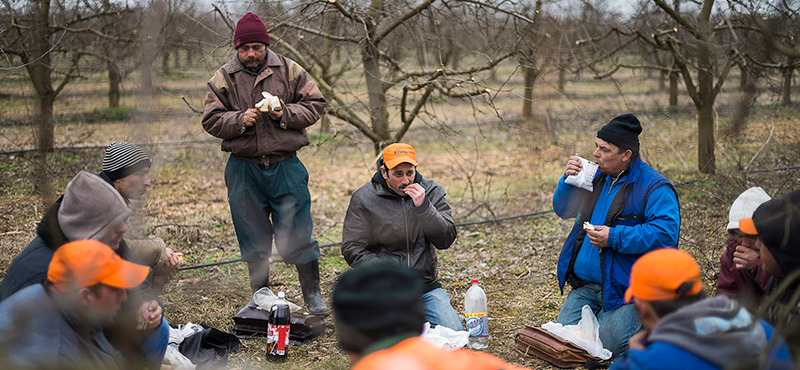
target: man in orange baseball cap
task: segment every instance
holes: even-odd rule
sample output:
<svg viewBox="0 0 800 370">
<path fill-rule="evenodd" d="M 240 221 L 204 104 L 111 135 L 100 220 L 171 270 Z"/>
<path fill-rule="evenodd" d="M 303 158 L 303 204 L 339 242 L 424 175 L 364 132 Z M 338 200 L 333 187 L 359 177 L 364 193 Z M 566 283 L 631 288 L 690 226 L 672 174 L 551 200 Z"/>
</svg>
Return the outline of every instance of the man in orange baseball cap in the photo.
<svg viewBox="0 0 800 370">
<path fill-rule="evenodd" d="M 46 282 L 28 287 L 14 294 L 0 304 L 0 367 L 19 369 L 79 369 L 83 368 L 100 369 L 116 369 L 124 367 L 124 360 L 120 354 L 109 342 L 103 332 L 102 328 L 114 322 L 116 313 L 127 298 L 127 291 L 143 283 L 150 269 L 124 260 L 108 246 L 95 240 L 81 240 L 68 243 L 56 250 L 49 266 Z"/>
<path fill-rule="evenodd" d="M 791 368 L 791 357 L 788 349 L 782 339 L 778 338 L 777 343 L 769 348 L 768 344 L 775 329 L 768 324 L 754 317 L 737 302 L 723 295 L 707 299 L 701 280 L 701 271 L 694 259 L 686 252 L 672 248 L 666 248 L 647 253 L 632 265 L 630 284 L 625 294 L 626 301 L 633 302 L 643 330 L 630 338 L 628 352 L 615 360 L 610 369 L 720 369 L 743 364 L 759 368 L 780 369 Z"/>
<path fill-rule="evenodd" d="M 371 181 L 360 188 L 353 194 L 343 224 L 342 254 L 350 267 L 377 258 L 393 260 L 414 268 L 425 279 L 422 297 L 426 318 L 431 324 L 442 325 L 455 330 L 463 330 L 460 318 L 450 304 L 449 296 L 438 281 L 436 249 L 448 249 L 457 236 L 445 190 L 436 181 L 425 178 L 417 171 L 417 159 L 415 151 L 409 144 L 396 143 L 387 146 L 383 151 L 378 171 L 374 174 Z"/>
</svg>

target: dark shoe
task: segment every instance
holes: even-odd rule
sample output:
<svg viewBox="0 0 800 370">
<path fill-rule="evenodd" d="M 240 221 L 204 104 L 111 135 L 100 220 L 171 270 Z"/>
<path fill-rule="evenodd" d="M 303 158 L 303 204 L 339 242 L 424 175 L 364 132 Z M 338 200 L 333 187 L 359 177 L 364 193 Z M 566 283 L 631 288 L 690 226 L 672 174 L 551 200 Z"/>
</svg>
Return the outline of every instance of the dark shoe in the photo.
<svg viewBox="0 0 800 370">
<path fill-rule="evenodd" d="M 269 258 L 267 258 L 260 261 L 251 262 L 247 262 L 250 283 L 253 294 L 260 288 L 269 286 L 269 273 L 270 269 Z"/>
<path fill-rule="evenodd" d="M 295 265 L 297 269 L 304 300 L 308 307 L 309 313 L 313 315 L 324 316 L 328 316 L 330 311 L 323 301 L 321 295 L 320 284 L 319 263 L 317 259 L 313 261 L 305 264 L 299 264 Z"/>
</svg>

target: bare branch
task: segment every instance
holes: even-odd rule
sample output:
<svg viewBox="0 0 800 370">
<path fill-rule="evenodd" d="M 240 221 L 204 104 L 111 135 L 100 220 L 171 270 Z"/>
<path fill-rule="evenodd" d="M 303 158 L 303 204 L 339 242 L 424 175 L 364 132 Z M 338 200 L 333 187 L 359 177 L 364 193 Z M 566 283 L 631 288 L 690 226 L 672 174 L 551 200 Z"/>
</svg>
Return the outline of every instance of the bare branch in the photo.
<svg viewBox="0 0 800 370">
<path fill-rule="evenodd" d="M 693 35 L 694 37 L 698 37 L 698 30 L 693 26 L 677 12 L 671 7 L 662 0 L 654 0 L 655 3 L 666 12 L 677 22 Z"/>
<path fill-rule="evenodd" d="M 232 21 L 219 7 L 216 3 L 213 3 L 212 5 L 217 13 L 220 15 L 223 21 L 226 25 L 231 31 L 235 31 L 235 27 Z"/>
<path fill-rule="evenodd" d="M 356 44 L 360 43 L 362 40 L 338 36 L 331 35 L 319 30 L 313 29 L 292 23 L 288 22 L 285 22 L 282 24 L 289 28 L 291 28 L 312 34 L 318 36 L 329 39 L 334 41 L 349 42 Z"/>
<path fill-rule="evenodd" d="M 396 19 L 379 34 L 372 39 L 372 43 L 375 45 L 379 44 L 380 42 L 399 26 L 422 11 L 430 7 L 432 3 L 437 0 L 427 0 L 422 3 L 408 12 Z"/>
<path fill-rule="evenodd" d="M 773 33 L 768 27 L 764 21 L 762 20 L 760 16 L 754 14 L 753 17 L 754 20 L 759 27 L 767 43 L 780 53 L 788 57 L 793 58 L 800 58 L 800 50 L 788 47 L 779 42 L 775 37 Z"/>
</svg>

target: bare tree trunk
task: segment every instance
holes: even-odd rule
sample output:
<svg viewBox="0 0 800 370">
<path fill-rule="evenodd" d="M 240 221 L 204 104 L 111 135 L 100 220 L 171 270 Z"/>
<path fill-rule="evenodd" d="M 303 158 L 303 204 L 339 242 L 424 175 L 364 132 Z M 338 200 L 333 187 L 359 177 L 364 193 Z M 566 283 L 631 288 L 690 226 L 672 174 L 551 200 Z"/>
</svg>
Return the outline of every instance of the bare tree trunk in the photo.
<svg viewBox="0 0 800 370">
<path fill-rule="evenodd" d="M 181 69 L 180 52 L 180 50 L 174 50 L 176 51 L 172 54 L 173 56 L 174 68 L 179 69 Z"/>
<path fill-rule="evenodd" d="M 121 94 L 120 90 L 120 86 L 122 79 L 122 75 L 115 64 L 116 63 L 111 62 L 107 62 L 108 75 L 109 83 L 108 100 L 108 104 L 109 108 L 119 108 Z"/>
<path fill-rule="evenodd" d="M 523 111 L 522 113 L 523 117 L 528 118 L 533 117 L 533 92 L 535 81 L 538 76 L 538 72 L 535 68 L 527 67 L 523 67 L 524 73 L 524 90 Z"/>
<path fill-rule="evenodd" d="M 365 45 L 362 51 L 362 59 L 369 99 L 371 121 L 373 130 L 382 140 L 387 142 L 391 139 L 389 129 L 388 111 L 384 85 L 381 76 L 382 76 L 378 62 L 378 51 L 373 45 Z M 380 150 L 380 143 L 376 143 L 376 150 Z"/>
<path fill-rule="evenodd" d="M 791 104 L 791 92 L 793 73 L 793 66 L 794 59 L 790 58 L 787 58 L 787 64 L 783 71 L 782 97 L 782 104 Z"/>
<path fill-rule="evenodd" d="M 661 70 L 659 74 L 658 83 L 658 87 L 659 91 L 663 91 L 666 90 L 666 81 L 668 77 L 668 72 L 663 70 Z"/>
<path fill-rule="evenodd" d="M 678 75 L 678 71 L 674 71 L 669 74 L 669 108 L 676 108 L 678 105 L 678 82 L 679 84 Z"/>
<path fill-rule="evenodd" d="M 698 108 L 698 170 L 703 173 L 711 174 L 715 174 L 715 124 L 713 112 L 713 106 L 715 99 L 713 65 L 712 53 L 708 41 L 708 37 L 701 37 L 698 37 L 697 57 L 698 63 L 698 91 L 699 99 L 701 104 Z M 703 23 L 702 29 L 707 29 L 708 25 Z"/>
<path fill-rule="evenodd" d="M 558 72 L 558 91 L 563 94 L 565 92 L 566 72 L 566 68 L 562 67 L 559 67 Z"/>
<path fill-rule="evenodd" d="M 162 50 L 162 61 L 161 65 L 162 73 L 163 74 L 165 75 L 170 73 L 170 71 L 169 60 L 171 55 L 168 51 Z"/>
<path fill-rule="evenodd" d="M 740 82 L 739 87 L 740 91 L 745 91 L 748 87 L 748 74 L 746 66 L 742 64 L 739 65 L 740 73 Z"/>
</svg>

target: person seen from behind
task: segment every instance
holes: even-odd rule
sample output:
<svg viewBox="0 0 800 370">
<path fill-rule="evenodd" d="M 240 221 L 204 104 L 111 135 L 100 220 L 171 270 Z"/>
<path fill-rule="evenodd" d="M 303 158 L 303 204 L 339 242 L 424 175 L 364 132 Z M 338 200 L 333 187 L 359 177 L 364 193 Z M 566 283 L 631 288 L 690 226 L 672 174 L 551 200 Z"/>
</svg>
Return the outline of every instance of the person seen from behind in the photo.
<svg viewBox="0 0 800 370">
<path fill-rule="evenodd" d="M 771 200 L 760 205 L 753 214 L 752 219 L 745 219 L 740 222 L 742 231 L 758 234 L 757 244 L 759 248 L 764 269 L 772 276 L 767 286 L 766 293 L 769 297 L 765 302 L 768 320 L 786 339 L 796 359 L 800 357 L 800 190 L 795 190 L 783 196 Z"/>
<path fill-rule="evenodd" d="M 766 321 L 758 319 L 736 301 L 724 295 L 707 298 L 701 280 L 699 266 L 687 252 L 672 248 L 666 248 L 647 253 L 636 261 L 632 267 L 630 284 L 625 295 L 626 300 L 633 303 L 643 329 L 630 338 L 628 351 L 622 356 L 615 359 L 610 368 L 614 370 L 633 369 L 684 369 L 703 370 L 735 368 L 792 369 L 791 356 L 785 342 Z"/>
<path fill-rule="evenodd" d="M 332 301 L 339 346 L 346 351 L 353 370 L 459 370 L 463 369 L 480 370 L 516 370 L 521 368 L 505 362 L 487 353 L 473 351 L 466 349 L 453 350 L 440 348 L 420 337 L 425 321 L 425 316 L 421 297 L 424 286 L 423 280 L 416 271 L 394 261 L 386 260 L 372 260 L 358 265 L 342 274 L 334 287 Z"/>
</svg>

